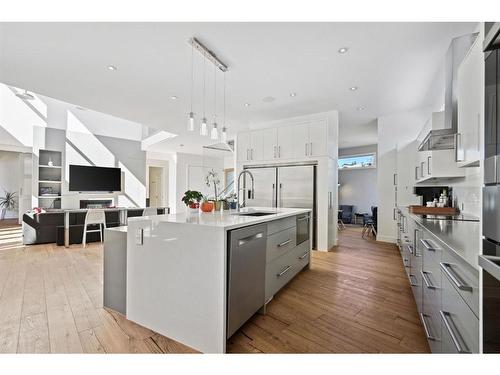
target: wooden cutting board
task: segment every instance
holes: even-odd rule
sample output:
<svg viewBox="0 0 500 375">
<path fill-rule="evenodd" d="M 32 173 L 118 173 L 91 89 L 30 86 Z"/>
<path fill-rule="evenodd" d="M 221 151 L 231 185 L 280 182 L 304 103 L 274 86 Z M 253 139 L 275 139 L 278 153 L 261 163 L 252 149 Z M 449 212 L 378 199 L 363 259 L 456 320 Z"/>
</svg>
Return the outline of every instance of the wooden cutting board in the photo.
<svg viewBox="0 0 500 375">
<path fill-rule="evenodd" d="M 418 206 L 414 205 L 409 207 L 410 212 L 417 214 L 439 215 L 455 215 L 459 213 L 457 209 L 458 208 L 450 207 L 434 207 Z"/>
</svg>

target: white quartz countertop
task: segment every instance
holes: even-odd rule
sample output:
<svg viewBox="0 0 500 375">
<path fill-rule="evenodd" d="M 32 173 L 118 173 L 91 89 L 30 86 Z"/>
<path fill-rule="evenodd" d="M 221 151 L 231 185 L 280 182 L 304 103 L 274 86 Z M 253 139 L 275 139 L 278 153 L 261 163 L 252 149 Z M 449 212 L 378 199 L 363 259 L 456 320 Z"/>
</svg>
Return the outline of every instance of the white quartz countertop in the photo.
<svg viewBox="0 0 500 375">
<path fill-rule="evenodd" d="M 170 223 L 190 225 L 197 225 L 221 228 L 228 230 L 237 228 L 271 221 L 287 217 L 294 216 L 311 212 L 311 209 L 293 208 L 270 208 L 250 207 L 241 210 L 241 212 L 268 212 L 272 214 L 261 216 L 250 216 L 238 215 L 236 210 L 214 212 L 210 213 L 185 213 L 169 214 L 145 217 L 134 217 L 128 219 L 129 223 L 146 220 L 151 220 L 155 223 Z"/>
</svg>

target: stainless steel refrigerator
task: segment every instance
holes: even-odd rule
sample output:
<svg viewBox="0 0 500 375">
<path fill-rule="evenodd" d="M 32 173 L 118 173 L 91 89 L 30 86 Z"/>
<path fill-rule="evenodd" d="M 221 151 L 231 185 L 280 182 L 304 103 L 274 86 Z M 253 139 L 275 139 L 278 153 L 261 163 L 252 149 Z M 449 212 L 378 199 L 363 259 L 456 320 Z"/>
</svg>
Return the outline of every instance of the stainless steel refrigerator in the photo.
<svg viewBox="0 0 500 375">
<path fill-rule="evenodd" d="M 253 199 L 247 199 L 246 207 L 272 207 L 295 208 L 310 208 L 312 211 L 313 223 L 312 234 L 312 247 L 316 250 L 317 230 L 316 197 L 316 165 L 285 165 L 281 166 L 245 167 L 245 169 L 250 171 L 254 177 L 254 195 Z M 250 188 L 249 179 L 245 174 L 245 181 L 246 187 Z"/>
</svg>

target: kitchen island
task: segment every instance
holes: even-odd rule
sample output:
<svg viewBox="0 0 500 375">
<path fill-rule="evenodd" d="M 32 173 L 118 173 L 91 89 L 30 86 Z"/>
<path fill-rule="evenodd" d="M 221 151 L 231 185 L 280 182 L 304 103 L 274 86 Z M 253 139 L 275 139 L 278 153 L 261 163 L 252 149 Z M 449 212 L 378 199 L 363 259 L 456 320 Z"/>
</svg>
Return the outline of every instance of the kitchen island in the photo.
<svg viewBox="0 0 500 375">
<path fill-rule="evenodd" d="M 241 213 L 229 212 L 172 214 L 129 219 L 127 231 L 127 245 L 126 318 L 132 321 L 202 352 L 213 353 L 225 353 L 226 339 L 266 303 L 301 270 L 309 264 L 310 258 L 312 222 L 310 209 L 272 208 L 258 209 L 247 209 Z"/>
</svg>

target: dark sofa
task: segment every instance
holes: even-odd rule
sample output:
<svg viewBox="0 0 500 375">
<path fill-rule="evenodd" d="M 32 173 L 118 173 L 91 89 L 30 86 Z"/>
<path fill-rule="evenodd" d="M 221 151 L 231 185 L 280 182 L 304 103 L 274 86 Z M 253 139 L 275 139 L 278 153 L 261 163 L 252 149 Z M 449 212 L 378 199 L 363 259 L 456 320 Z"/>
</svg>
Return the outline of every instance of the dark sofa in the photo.
<svg viewBox="0 0 500 375">
<path fill-rule="evenodd" d="M 27 245 L 51 243 L 57 243 L 57 245 L 64 245 L 64 212 L 47 212 L 38 214 L 32 213 L 27 213 L 23 215 L 23 244 Z M 75 244 L 82 243 L 84 225 L 86 212 L 74 212 L 69 214 L 69 236 L 70 244 Z M 115 227 L 120 225 L 119 215 L 119 211 L 105 211 L 106 223 L 106 227 Z M 129 209 L 127 212 L 127 217 L 131 217 L 142 216 L 143 209 Z M 96 242 L 100 240 L 98 232 L 92 232 L 87 234 L 87 242 Z M 165 209 L 158 209 L 158 214 L 163 214 Z"/>
</svg>

